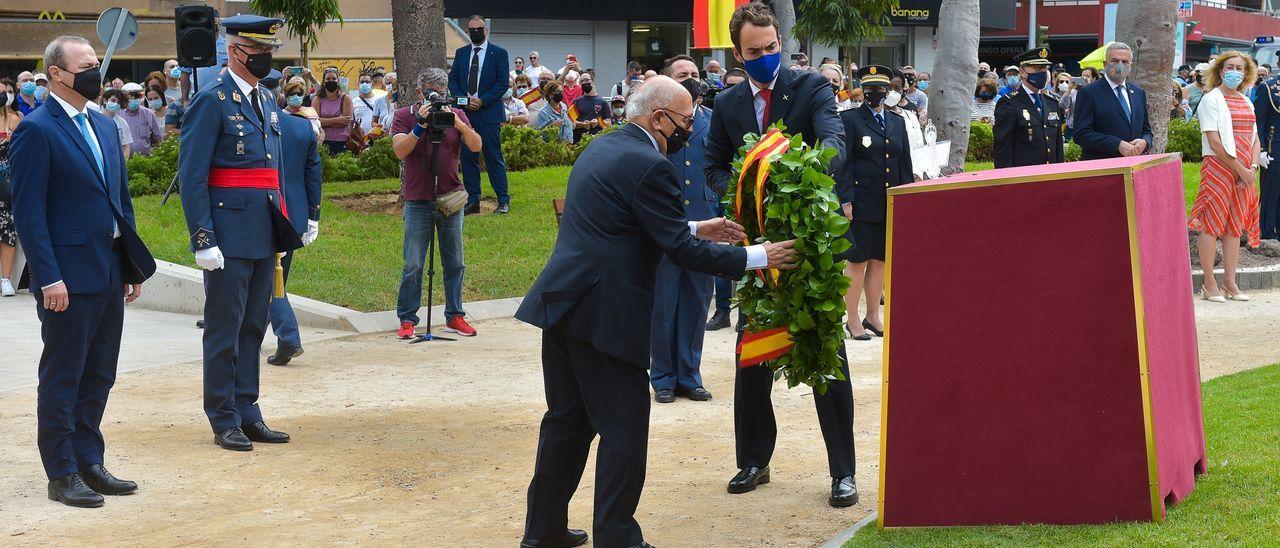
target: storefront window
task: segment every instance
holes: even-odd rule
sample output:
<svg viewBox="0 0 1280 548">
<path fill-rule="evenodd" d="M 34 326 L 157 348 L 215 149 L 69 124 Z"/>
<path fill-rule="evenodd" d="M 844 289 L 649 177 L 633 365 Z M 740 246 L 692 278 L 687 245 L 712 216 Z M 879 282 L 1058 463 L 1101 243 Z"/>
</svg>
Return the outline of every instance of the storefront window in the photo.
<svg viewBox="0 0 1280 548">
<path fill-rule="evenodd" d="M 689 25 L 682 23 L 631 23 L 629 37 L 628 60 L 638 61 L 647 69 L 660 70 L 664 60 L 678 54 L 685 53 L 689 47 Z"/>
</svg>

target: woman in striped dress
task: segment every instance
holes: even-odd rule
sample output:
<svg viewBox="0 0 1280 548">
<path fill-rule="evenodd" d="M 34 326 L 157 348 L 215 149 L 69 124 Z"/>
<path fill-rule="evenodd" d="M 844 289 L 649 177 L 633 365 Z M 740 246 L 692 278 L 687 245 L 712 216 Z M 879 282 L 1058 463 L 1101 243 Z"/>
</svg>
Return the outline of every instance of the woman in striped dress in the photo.
<svg viewBox="0 0 1280 548">
<path fill-rule="evenodd" d="M 1197 113 L 1200 122 L 1203 158 L 1200 189 L 1190 216 L 1189 227 L 1200 232 L 1198 248 L 1203 272 L 1207 273 L 1201 295 L 1206 300 L 1218 302 L 1250 300 L 1236 285 L 1235 273 L 1240 251 L 1240 237 L 1247 237 L 1249 246 L 1256 248 L 1260 243 L 1259 210 L 1257 191 L 1255 185 L 1260 143 L 1256 137 L 1256 125 L 1252 105 L 1242 91 L 1246 82 L 1255 82 L 1257 67 L 1247 55 L 1232 51 L 1219 55 L 1205 76 L 1206 87 L 1210 89 L 1201 100 Z M 1222 239 L 1224 276 L 1221 288 L 1212 274 L 1217 239 Z"/>
</svg>

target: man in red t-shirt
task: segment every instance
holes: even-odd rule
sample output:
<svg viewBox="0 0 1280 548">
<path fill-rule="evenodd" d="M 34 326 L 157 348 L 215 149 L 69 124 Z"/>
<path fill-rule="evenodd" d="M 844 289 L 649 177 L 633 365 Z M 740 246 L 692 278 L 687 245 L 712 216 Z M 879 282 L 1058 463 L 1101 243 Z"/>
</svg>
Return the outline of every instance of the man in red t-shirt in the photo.
<svg viewBox="0 0 1280 548">
<path fill-rule="evenodd" d="M 394 154 L 403 161 L 402 188 L 404 199 L 404 265 L 397 302 L 397 313 L 400 320 L 399 338 L 408 339 L 414 337 L 422 295 L 422 272 L 430 240 L 438 227 L 438 242 L 444 274 L 446 331 L 463 336 L 475 336 L 476 330 L 467 323 L 461 305 L 461 293 L 464 269 L 462 243 L 463 213 L 466 197 L 459 176 L 459 155 L 463 143 L 471 152 L 479 152 L 483 144 L 480 135 L 473 130 L 465 113 L 457 109 L 451 109 L 455 116 L 453 127 L 442 130 L 437 143 L 433 141 L 427 122 L 430 106 L 424 98 L 433 94 L 447 95 L 448 72 L 432 67 L 418 76 L 418 102 L 394 112 L 391 131 Z M 433 147 L 440 147 L 435 153 L 434 170 L 430 169 Z"/>
</svg>

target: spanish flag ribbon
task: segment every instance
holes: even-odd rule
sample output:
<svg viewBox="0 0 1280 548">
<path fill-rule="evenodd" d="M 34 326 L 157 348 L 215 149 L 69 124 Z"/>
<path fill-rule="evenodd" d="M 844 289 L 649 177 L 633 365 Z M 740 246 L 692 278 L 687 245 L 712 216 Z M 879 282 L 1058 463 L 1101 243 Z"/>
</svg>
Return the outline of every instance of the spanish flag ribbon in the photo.
<svg viewBox="0 0 1280 548">
<path fill-rule="evenodd" d="M 536 87 L 530 89 L 518 98 L 528 107 L 542 99 L 542 95 L 540 89 Z"/>
<path fill-rule="evenodd" d="M 756 332 L 744 331 L 736 350 L 739 357 L 738 368 L 745 368 L 757 365 L 784 355 L 794 346 L 787 326 Z"/>
<path fill-rule="evenodd" d="M 601 128 L 610 127 L 611 123 L 610 119 L 602 116 L 598 120 L 599 125 Z"/>
<path fill-rule="evenodd" d="M 758 229 L 761 234 L 765 231 L 764 199 L 766 191 L 765 186 L 769 174 L 771 161 L 789 148 L 790 140 L 779 130 L 775 128 L 768 131 L 747 154 L 744 158 L 738 182 L 735 200 L 735 218 L 742 219 L 743 187 L 748 181 L 748 173 L 755 168 L 755 188 L 754 197 Z M 775 283 L 779 274 L 776 269 L 770 269 L 768 278 L 762 273 L 758 273 L 766 282 Z M 749 236 L 743 239 L 744 245 L 751 245 Z"/>
<path fill-rule="evenodd" d="M 733 46 L 729 32 L 729 23 L 735 9 L 739 6 L 746 4 L 749 0 L 694 0 L 692 17 L 694 36 L 694 48 L 698 49 L 709 48 L 727 48 Z"/>
<path fill-rule="evenodd" d="M 842 102 L 850 99 L 852 95 L 849 90 L 840 90 L 836 95 L 837 101 Z"/>
<path fill-rule="evenodd" d="M 577 107 L 575 102 L 575 104 L 569 106 L 568 115 L 572 122 L 578 122 L 580 114 Z"/>
</svg>

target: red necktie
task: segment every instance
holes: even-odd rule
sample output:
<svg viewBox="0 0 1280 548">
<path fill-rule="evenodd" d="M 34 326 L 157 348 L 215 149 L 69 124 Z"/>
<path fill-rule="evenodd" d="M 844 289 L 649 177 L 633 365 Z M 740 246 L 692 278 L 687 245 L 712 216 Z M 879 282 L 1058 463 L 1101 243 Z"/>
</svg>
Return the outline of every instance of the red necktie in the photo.
<svg viewBox="0 0 1280 548">
<path fill-rule="evenodd" d="M 764 99 L 764 104 L 763 115 L 761 123 L 761 133 L 764 133 L 769 124 L 770 107 L 772 90 L 768 89 L 763 89 L 758 92 L 760 97 Z"/>
</svg>

